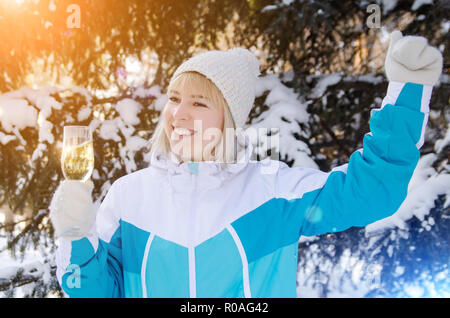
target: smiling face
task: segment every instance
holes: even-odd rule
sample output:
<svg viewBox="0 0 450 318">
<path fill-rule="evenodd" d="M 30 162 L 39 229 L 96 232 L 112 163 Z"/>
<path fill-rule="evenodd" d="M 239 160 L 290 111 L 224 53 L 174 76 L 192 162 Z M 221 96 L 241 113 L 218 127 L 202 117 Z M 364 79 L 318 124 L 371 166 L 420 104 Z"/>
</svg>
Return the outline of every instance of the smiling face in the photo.
<svg viewBox="0 0 450 318">
<path fill-rule="evenodd" d="M 201 81 L 210 81 L 197 73 L 184 76 L 179 81 L 175 80 L 168 89 L 168 101 L 163 110 L 164 128 L 166 135 L 170 142 L 170 150 L 183 161 L 197 161 L 212 160 L 214 147 L 218 144 L 221 138 L 224 125 L 224 115 L 223 108 L 218 102 L 213 93 L 201 88 Z M 193 81 L 193 77 L 198 78 Z M 212 85 L 212 83 L 205 83 Z"/>
</svg>

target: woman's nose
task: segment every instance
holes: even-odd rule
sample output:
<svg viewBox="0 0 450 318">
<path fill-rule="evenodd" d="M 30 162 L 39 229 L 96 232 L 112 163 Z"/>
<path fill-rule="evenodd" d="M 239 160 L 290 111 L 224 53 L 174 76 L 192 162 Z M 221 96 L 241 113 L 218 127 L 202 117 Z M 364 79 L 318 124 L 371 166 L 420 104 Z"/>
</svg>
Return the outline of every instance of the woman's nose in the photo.
<svg viewBox="0 0 450 318">
<path fill-rule="evenodd" d="M 190 117 L 188 106 L 186 103 L 180 103 L 180 104 L 172 109 L 172 115 L 174 118 L 175 119 L 189 119 Z"/>
</svg>

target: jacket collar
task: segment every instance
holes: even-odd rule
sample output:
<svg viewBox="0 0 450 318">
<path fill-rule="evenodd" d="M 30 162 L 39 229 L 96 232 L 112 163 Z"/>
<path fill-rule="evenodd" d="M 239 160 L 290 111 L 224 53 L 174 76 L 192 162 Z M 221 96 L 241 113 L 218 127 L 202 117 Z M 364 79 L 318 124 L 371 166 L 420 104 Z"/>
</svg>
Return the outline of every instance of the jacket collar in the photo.
<svg viewBox="0 0 450 318">
<path fill-rule="evenodd" d="M 225 164 L 212 161 L 192 162 L 180 162 L 178 158 L 171 152 L 169 152 L 169 160 L 160 152 L 156 150 L 152 153 L 150 161 L 150 166 L 167 171 L 170 178 L 180 175 L 197 175 L 200 177 L 212 177 L 220 180 L 220 184 L 224 180 L 229 178 L 241 172 L 249 163 L 253 150 L 253 146 L 248 136 L 239 129 L 235 139 L 238 146 L 238 159 L 237 163 Z"/>
</svg>

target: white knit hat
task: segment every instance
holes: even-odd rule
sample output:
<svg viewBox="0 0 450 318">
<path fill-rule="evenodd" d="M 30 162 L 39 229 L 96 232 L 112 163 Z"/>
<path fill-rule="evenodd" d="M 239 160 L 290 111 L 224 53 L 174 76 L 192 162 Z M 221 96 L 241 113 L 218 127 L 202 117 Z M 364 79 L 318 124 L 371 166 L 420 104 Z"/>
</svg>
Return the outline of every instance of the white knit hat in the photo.
<svg viewBox="0 0 450 318">
<path fill-rule="evenodd" d="M 255 55 L 248 50 L 243 48 L 236 47 L 225 51 L 212 50 L 199 54 L 188 59 L 179 66 L 172 77 L 171 82 L 179 75 L 184 72 L 193 71 L 200 73 L 210 79 L 222 93 L 227 102 L 236 127 L 243 127 L 254 103 L 257 79 L 260 74 L 259 67 L 259 62 Z"/>
</svg>

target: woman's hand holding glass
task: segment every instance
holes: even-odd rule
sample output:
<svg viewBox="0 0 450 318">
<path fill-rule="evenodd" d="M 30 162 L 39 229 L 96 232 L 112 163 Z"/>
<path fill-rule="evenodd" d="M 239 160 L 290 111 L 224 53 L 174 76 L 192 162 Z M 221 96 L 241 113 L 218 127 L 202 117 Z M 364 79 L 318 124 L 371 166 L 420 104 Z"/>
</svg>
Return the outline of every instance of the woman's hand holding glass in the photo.
<svg viewBox="0 0 450 318">
<path fill-rule="evenodd" d="M 56 237 L 62 237 L 71 240 L 76 240 L 88 236 L 91 229 L 95 221 L 95 211 L 93 205 L 91 194 L 93 188 L 93 184 L 89 179 L 92 173 L 94 164 L 94 158 L 92 134 L 88 127 L 80 126 L 65 126 L 64 131 L 63 149 L 61 160 L 62 169 L 65 179 L 60 184 L 55 192 L 50 205 L 50 216 L 55 232 Z"/>
</svg>

